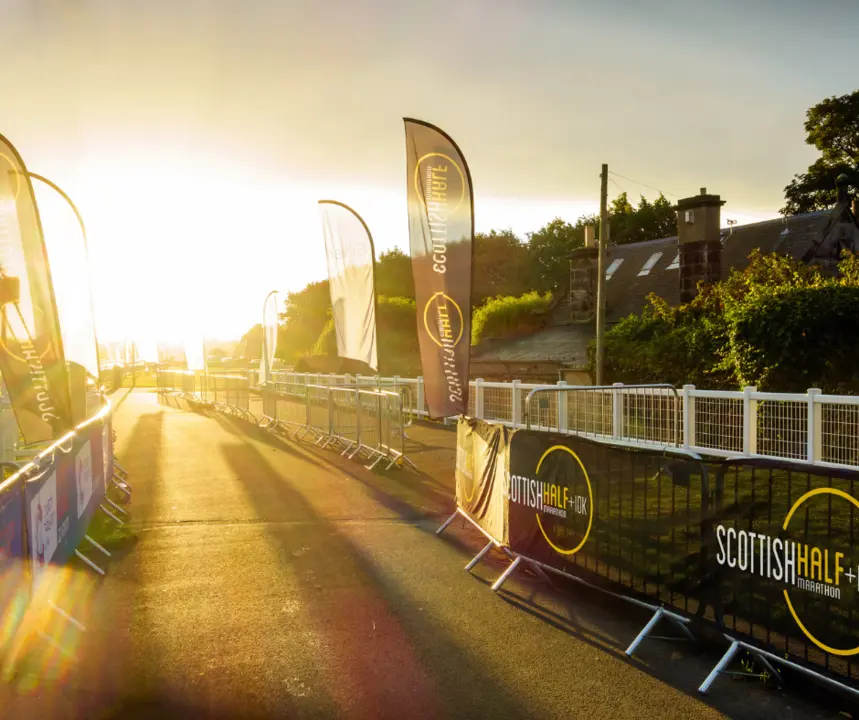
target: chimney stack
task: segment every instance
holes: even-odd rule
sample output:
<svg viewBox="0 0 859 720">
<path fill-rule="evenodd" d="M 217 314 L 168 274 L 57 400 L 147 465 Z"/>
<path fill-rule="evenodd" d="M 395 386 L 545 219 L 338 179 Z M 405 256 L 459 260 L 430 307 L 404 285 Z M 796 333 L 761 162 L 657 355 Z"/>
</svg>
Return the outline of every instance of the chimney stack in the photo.
<svg viewBox="0 0 859 720">
<path fill-rule="evenodd" d="M 585 236 L 584 243 L 584 247 L 587 248 L 596 247 L 595 234 L 595 226 L 589 225 L 584 227 Z"/>
<path fill-rule="evenodd" d="M 586 323 L 594 321 L 596 313 L 598 258 L 599 251 L 594 243 L 594 227 L 585 227 L 585 247 L 573 250 L 570 256 L 570 290 L 569 294 L 570 314 L 571 321 L 575 323 Z"/>
<path fill-rule="evenodd" d="M 706 188 L 701 188 L 700 195 L 680 200 L 677 206 L 678 243 L 680 258 L 680 303 L 690 302 L 696 295 L 699 282 L 711 283 L 719 280 L 721 276 L 721 206 L 725 204 L 718 195 L 708 194 Z"/>
</svg>

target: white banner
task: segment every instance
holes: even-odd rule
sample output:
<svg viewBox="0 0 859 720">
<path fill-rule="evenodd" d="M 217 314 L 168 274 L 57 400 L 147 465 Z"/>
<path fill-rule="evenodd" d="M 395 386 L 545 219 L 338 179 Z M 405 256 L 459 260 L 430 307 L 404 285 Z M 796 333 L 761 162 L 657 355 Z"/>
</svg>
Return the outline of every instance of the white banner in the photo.
<svg viewBox="0 0 859 720">
<path fill-rule="evenodd" d="M 328 200 L 319 202 L 322 221 L 328 269 L 329 282 L 338 352 L 338 356 L 363 362 L 378 371 L 374 276 L 374 253 L 371 235 L 364 221 L 349 207 L 337 202 Z"/>
<path fill-rule="evenodd" d="M 260 367 L 260 384 L 269 381 L 277 347 L 278 333 L 278 301 L 276 292 L 272 292 L 266 299 L 263 310 L 262 341 Z"/>
</svg>

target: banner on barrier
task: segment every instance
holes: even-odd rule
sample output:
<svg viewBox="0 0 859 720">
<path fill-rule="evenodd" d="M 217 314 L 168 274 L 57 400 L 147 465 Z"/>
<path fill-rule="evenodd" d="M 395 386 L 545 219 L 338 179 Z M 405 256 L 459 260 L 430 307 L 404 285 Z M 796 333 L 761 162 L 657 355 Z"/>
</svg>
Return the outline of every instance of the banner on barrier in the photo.
<svg viewBox="0 0 859 720">
<path fill-rule="evenodd" d="M 510 547 L 516 552 L 564 572 L 584 570 L 687 612 L 702 612 L 713 580 L 707 567 L 708 511 L 709 504 L 704 468 L 701 462 L 659 450 L 626 448 L 579 437 L 545 432 L 520 430 L 513 434 L 510 443 L 509 527 Z"/>
<path fill-rule="evenodd" d="M 461 417 L 457 424 L 456 488 L 456 500 L 459 507 L 497 542 L 504 544 L 508 542 L 507 504 L 508 484 L 507 465 L 511 431 L 504 426 L 490 424 L 476 419 Z"/>
<path fill-rule="evenodd" d="M 410 247 L 416 297 L 418 333 L 426 400 L 430 417 L 439 419 L 468 413 L 471 334 L 471 302 L 473 243 L 473 203 L 471 178 L 465 159 L 454 141 L 440 129 L 422 121 L 405 119 L 407 158 L 407 189 Z"/>
<path fill-rule="evenodd" d="M 69 382 L 56 305 L 41 224 L 30 180 L 23 162 L 14 147 L 0 135 L 0 368 L 22 436 L 27 444 L 58 439 L 73 426 Z"/>
<path fill-rule="evenodd" d="M 69 560 L 84 537 L 91 520 L 106 494 L 106 484 L 104 478 L 103 439 L 106 428 L 109 434 L 109 422 L 95 422 L 80 430 L 70 453 L 56 452 L 52 468 L 34 479 L 26 481 L 24 488 L 24 499 L 30 555 L 33 569 L 34 585 L 38 584 L 39 577 L 50 564 L 62 564 Z"/>
<path fill-rule="evenodd" d="M 764 460 L 730 460 L 713 467 L 717 512 L 712 526 L 715 537 L 714 557 L 719 579 L 715 605 L 730 630 L 761 644 L 846 677 L 856 674 L 851 662 L 859 653 L 859 619 L 853 609 L 859 597 L 859 504 L 855 493 L 859 473 Z"/>
</svg>

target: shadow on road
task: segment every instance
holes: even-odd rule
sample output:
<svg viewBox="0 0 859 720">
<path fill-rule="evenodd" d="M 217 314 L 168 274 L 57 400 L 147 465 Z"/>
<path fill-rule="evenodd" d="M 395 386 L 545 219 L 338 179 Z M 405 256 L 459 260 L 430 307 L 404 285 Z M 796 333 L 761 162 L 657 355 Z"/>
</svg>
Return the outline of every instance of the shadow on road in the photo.
<svg viewBox="0 0 859 720">
<path fill-rule="evenodd" d="M 292 567 L 311 623 L 324 640 L 335 690 L 342 702 L 351 701 L 349 717 L 369 718 L 414 716 L 416 710 L 424 718 L 527 717 L 528 713 L 511 689 L 500 686 L 484 670 L 479 661 L 450 638 L 446 629 L 433 621 L 400 587 L 382 579 L 364 555 L 328 521 L 317 515 L 301 490 L 296 489 L 299 479 L 283 477 L 253 445 L 224 445 L 220 449 L 260 511 L 270 515 L 279 507 L 295 516 L 296 508 L 307 522 L 287 525 L 270 524 L 268 532 L 284 551 L 283 556 Z M 314 492 L 313 482 L 305 479 L 303 492 Z"/>
</svg>

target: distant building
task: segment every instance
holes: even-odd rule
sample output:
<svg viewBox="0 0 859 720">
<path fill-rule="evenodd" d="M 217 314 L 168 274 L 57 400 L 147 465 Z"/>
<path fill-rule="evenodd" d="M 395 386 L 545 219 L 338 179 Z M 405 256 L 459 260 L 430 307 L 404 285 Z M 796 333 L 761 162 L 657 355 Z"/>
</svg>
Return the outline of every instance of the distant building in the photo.
<svg viewBox="0 0 859 720">
<path fill-rule="evenodd" d="M 677 237 L 608 247 L 606 263 L 606 315 L 607 329 L 628 315 L 641 313 L 651 292 L 675 306 L 695 298 L 698 282 L 726 279 L 732 269 L 744 269 L 754 248 L 765 254 L 778 252 L 810 264 L 820 264 L 829 272 L 835 271 L 843 249 L 859 252 L 859 202 L 851 205 L 846 184 L 839 186 L 838 203 L 830 210 L 728 228 L 721 228 L 721 199 L 702 188 L 699 195 L 681 200 L 677 207 Z M 564 293 L 557 298 L 546 315 L 546 324 L 541 330 L 523 336 L 485 340 L 473 350 L 470 376 L 487 380 L 553 383 L 563 379 L 570 384 L 591 384 L 586 353 L 595 335 L 597 248 L 592 246 L 575 250 L 570 257 L 570 284 Z"/>
</svg>

